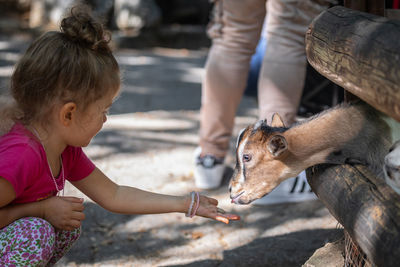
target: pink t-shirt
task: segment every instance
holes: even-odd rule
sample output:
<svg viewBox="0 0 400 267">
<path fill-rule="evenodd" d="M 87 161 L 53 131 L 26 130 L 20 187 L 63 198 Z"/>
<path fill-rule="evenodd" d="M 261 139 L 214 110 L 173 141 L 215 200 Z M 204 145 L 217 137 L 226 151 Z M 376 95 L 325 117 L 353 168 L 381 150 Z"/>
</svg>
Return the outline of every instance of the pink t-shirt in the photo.
<svg viewBox="0 0 400 267">
<path fill-rule="evenodd" d="M 39 140 L 28 130 L 22 124 L 16 123 L 8 133 L 0 137 L 0 176 L 11 183 L 16 194 L 16 199 L 11 203 L 25 203 L 38 201 L 56 195 L 57 191 L 49 168 L 45 151 Z M 67 146 L 62 155 L 63 170 L 65 179 L 71 181 L 78 181 L 88 176 L 96 167 L 85 154 L 80 147 Z M 63 188 L 62 177 L 62 170 L 55 179 L 60 190 Z"/>
</svg>

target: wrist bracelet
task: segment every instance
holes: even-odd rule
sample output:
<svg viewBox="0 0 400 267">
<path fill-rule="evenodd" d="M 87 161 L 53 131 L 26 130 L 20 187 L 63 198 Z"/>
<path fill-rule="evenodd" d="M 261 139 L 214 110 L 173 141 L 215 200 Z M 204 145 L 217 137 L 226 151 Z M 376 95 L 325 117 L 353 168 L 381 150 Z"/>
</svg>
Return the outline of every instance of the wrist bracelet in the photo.
<svg viewBox="0 0 400 267">
<path fill-rule="evenodd" d="M 199 193 L 197 191 L 195 192 L 196 196 L 196 204 L 194 210 L 193 208 L 193 212 L 190 216 L 191 218 L 195 216 L 197 211 L 199 207 L 200 199 Z"/>
<path fill-rule="evenodd" d="M 190 193 L 191 197 L 191 201 L 188 211 L 185 215 L 187 217 L 191 217 L 192 207 L 193 209 L 194 200 L 195 192 L 193 191 Z"/>
</svg>

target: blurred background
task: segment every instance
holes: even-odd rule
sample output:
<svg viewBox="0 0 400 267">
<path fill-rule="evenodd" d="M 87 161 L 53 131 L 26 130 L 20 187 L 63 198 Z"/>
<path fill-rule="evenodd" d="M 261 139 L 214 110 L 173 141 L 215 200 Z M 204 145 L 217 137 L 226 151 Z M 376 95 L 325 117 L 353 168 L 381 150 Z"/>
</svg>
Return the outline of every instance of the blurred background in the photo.
<svg viewBox="0 0 400 267">
<path fill-rule="evenodd" d="M 206 29 L 213 3 L 207 0 L 85 0 L 86 3 L 92 7 L 94 12 L 113 33 L 113 44 L 116 49 L 136 49 L 165 48 L 185 50 L 187 54 L 189 50 L 205 52 L 210 45 L 210 41 L 206 34 Z M 14 63 L 17 56 L 12 52 L 23 51 L 27 42 L 26 41 L 39 35 L 45 31 L 58 29 L 59 22 L 63 15 L 74 2 L 74 0 L 0 0 L 0 40 L 3 44 L 0 48 L 0 67 L 6 72 L 8 63 Z M 308 66 L 307 77 L 299 113 L 300 116 L 309 116 L 338 103 L 343 100 L 343 90 L 317 73 L 312 67 Z M 256 98 L 258 73 L 262 58 L 266 40 L 261 40 L 251 63 L 251 69 L 245 95 L 251 97 Z M 1 78 L 1 92 L 5 92 L 7 85 L 7 76 L 3 74 Z M 196 92 L 189 101 L 195 101 L 194 107 L 199 108 L 200 97 Z M 147 107 L 137 107 L 136 111 L 145 111 Z M 7 41 L 11 42 L 6 49 Z"/>
</svg>

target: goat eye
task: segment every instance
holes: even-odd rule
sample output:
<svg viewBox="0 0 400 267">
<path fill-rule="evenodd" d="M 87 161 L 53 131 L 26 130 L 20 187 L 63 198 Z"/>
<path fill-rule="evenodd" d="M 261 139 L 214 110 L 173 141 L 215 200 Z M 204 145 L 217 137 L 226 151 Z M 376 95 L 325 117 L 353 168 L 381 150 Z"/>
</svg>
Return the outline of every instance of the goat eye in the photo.
<svg viewBox="0 0 400 267">
<path fill-rule="evenodd" d="M 247 154 L 244 154 L 243 157 L 243 161 L 245 162 L 249 162 L 251 159 L 251 155 Z"/>
</svg>

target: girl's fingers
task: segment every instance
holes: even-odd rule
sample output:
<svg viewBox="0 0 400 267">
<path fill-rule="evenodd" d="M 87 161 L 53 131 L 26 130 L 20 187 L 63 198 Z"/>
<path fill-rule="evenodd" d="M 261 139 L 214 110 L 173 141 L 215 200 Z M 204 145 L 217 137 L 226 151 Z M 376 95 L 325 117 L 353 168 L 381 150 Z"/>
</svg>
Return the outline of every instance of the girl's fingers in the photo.
<svg viewBox="0 0 400 267">
<path fill-rule="evenodd" d="M 217 215 L 215 218 L 215 220 L 222 222 L 226 224 L 229 224 L 229 219 L 226 218 L 222 216 Z"/>
<path fill-rule="evenodd" d="M 217 214 L 228 219 L 229 220 L 240 220 L 240 216 L 235 214 L 226 213 L 226 211 L 222 209 L 217 207 Z"/>
<path fill-rule="evenodd" d="M 240 216 L 233 214 L 222 214 L 218 213 L 218 215 L 216 215 L 214 219 L 218 221 L 222 222 L 226 224 L 229 224 L 229 221 L 232 220 L 240 220 Z"/>
<path fill-rule="evenodd" d="M 71 216 L 71 218 L 77 220 L 81 221 L 85 219 L 85 214 L 82 212 L 73 212 Z"/>
<path fill-rule="evenodd" d="M 68 196 L 61 196 L 63 197 L 59 197 L 67 201 L 73 202 L 76 203 L 83 203 L 83 199 L 81 198 L 74 197 Z"/>
<path fill-rule="evenodd" d="M 69 228 L 70 227 L 73 229 L 77 228 L 81 226 L 81 221 L 79 220 L 71 220 L 69 224 Z"/>
<path fill-rule="evenodd" d="M 84 205 L 77 203 L 72 203 L 71 206 L 72 206 L 72 210 L 82 212 L 84 209 Z"/>
<path fill-rule="evenodd" d="M 224 214 L 226 213 L 223 209 L 219 208 L 217 208 L 217 213 Z"/>
<path fill-rule="evenodd" d="M 228 225 L 230 220 L 240 220 L 240 216 L 239 216 L 235 214 L 230 214 L 226 213 L 223 209 L 217 207 L 218 203 L 218 200 L 216 199 L 205 196 L 201 196 L 201 201 L 200 199 L 201 204 L 200 207 L 201 212 L 197 212 L 197 216 L 198 215 L 211 218 L 224 223 Z M 202 203 L 202 199 L 208 201 Z"/>
<path fill-rule="evenodd" d="M 240 220 L 240 216 L 235 214 L 222 214 L 224 215 L 220 215 L 228 219 L 229 220 Z"/>
</svg>

